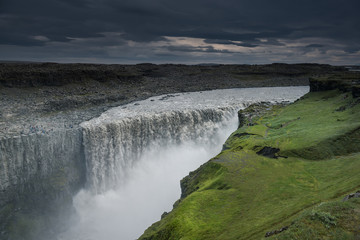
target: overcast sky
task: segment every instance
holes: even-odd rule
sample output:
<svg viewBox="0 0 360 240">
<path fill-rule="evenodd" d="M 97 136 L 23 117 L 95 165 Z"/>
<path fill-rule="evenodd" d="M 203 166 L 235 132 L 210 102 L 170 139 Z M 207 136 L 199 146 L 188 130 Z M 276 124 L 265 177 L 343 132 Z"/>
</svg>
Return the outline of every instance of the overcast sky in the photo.
<svg viewBox="0 0 360 240">
<path fill-rule="evenodd" d="M 0 0 L 0 60 L 110 63 L 141 63 L 145 62 L 162 63 L 184 63 L 188 64 L 205 63 L 217 63 L 256 64 L 278 62 L 294 63 L 299 62 L 312 62 L 336 64 L 360 64 L 360 0 L 175 0 Z"/>
</svg>

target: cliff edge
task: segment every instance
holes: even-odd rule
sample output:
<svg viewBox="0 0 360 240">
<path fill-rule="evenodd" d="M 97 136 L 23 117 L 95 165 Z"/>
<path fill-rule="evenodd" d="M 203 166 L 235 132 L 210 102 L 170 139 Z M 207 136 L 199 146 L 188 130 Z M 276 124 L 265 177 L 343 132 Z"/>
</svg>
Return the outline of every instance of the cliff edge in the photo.
<svg viewBox="0 0 360 240">
<path fill-rule="evenodd" d="M 311 92 L 292 104 L 285 106 L 254 106 L 239 112 L 241 125 L 227 140 L 221 153 L 182 180 L 182 198 L 175 203 L 172 212 L 163 215 L 161 220 L 148 228 L 140 238 L 145 240 L 156 239 L 266 239 L 353 239 L 359 236 L 359 228 L 353 221 L 358 221 L 360 205 L 358 194 L 354 192 L 360 189 L 360 178 L 358 171 L 360 164 L 360 99 L 356 92 L 359 74 L 350 76 L 343 75 L 341 81 L 333 76 L 326 79 L 310 79 Z"/>
</svg>

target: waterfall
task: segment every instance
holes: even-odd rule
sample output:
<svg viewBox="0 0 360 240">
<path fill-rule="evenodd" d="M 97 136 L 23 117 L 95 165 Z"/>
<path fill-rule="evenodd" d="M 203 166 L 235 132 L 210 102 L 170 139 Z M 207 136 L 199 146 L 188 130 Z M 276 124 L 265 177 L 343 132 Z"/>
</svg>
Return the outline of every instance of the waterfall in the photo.
<svg viewBox="0 0 360 240">
<path fill-rule="evenodd" d="M 58 240 L 89 240 L 104 239 L 108 240 L 123 239 L 136 239 L 149 225 L 160 219 L 161 213 L 172 210 L 172 205 L 180 196 L 180 179 L 221 151 L 222 145 L 231 132 L 238 126 L 237 109 L 245 106 L 241 105 L 234 107 L 215 109 L 206 109 L 179 111 L 171 111 L 149 115 L 106 121 L 105 115 L 100 122 L 98 118 L 82 124 L 87 165 L 87 190 L 83 190 L 74 197 L 74 204 L 80 220 L 73 224 L 72 228 L 58 236 Z"/>
<path fill-rule="evenodd" d="M 223 143 L 231 132 L 235 130 L 237 124 L 236 111 L 253 103 L 263 101 L 278 102 L 295 100 L 308 92 L 309 87 L 282 87 L 274 88 L 233 89 L 191 93 L 183 93 L 154 97 L 141 101 L 113 108 L 73 129 L 61 129 L 45 134 L 32 134 L 0 138 L 0 207 L 20 199 L 29 205 L 36 204 L 40 210 L 47 203 L 57 209 L 57 200 L 61 204 L 62 197 L 68 199 L 74 196 L 74 204 L 79 216 L 79 222 L 72 224 L 72 228 L 62 234 L 58 239 L 132 239 L 140 235 L 145 228 L 158 219 L 163 211 L 169 211 L 173 202 L 180 196 L 179 180 L 220 151 Z M 166 174 L 160 180 L 154 175 L 159 170 Z"/>
<path fill-rule="evenodd" d="M 237 109 L 243 107 L 243 105 L 236 107 L 232 107 L 217 109 L 205 109 L 178 111 L 172 111 L 150 115 L 142 115 L 134 117 L 122 119 L 114 119 L 104 122 L 95 120 L 82 123 L 87 173 L 87 187 L 96 193 L 101 193 L 109 189 L 115 188 L 127 179 L 127 172 L 141 157 L 145 149 L 158 146 L 164 147 L 191 141 L 198 143 L 205 143 L 209 145 L 216 142 L 215 137 L 218 130 L 223 127 L 234 115 Z"/>
<path fill-rule="evenodd" d="M 128 171 L 138 159 L 142 156 L 145 149 L 153 148 L 157 145 L 166 146 L 191 141 L 204 142 L 210 144 L 218 129 L 237 111 L 255 102 L 266 101 L 276 102 L 287 101 L 292 101 L 298 98 L 308 91 L 308 87 L 280 87 L 276 88 L 259 88 L 219 90 L 158 96 L 124 106 L 117 107 L 104 112 L 101 116 L 82 123 L 83 140 L 86 163 L 86 187 L 94 193 L 102 193 L 107 190 L 115 188 L 123 183 L 127 178 Z"/>
</svg>

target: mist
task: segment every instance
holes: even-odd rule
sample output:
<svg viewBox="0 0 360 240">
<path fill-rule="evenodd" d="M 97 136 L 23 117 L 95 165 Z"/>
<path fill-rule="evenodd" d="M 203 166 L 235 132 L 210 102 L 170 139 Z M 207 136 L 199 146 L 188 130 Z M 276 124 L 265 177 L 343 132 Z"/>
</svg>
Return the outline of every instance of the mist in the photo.
<svg viewBox="0 0 360 240">
<path fill-rule="evenodd" d="M 101 194 L 94 195 L 91 191 L 83 190 L 78 193 L 74 198 L 74 204 L 76 211 L 76 221 L 69 230 L 58 237 L 58 240 L 96 240 L 100 239 L 107 240 L 128 240 L 137 238 L 152 224 L 160 219 L 162 213 L 171 211 L 173 203 L 180 198 L 181 191 L 180 186 L 180 180 L 221 151 L 222 145 L 230 134 L 236 129 L 238 122 L 235 112 L 233 117 L 220 123 L 213 123 L 218 126 L 215 134 L 210 136 L 203 137 L 194 141 L 186 141 L 179 144 L 152 144 L 147 148 L 142 156 L 126 173 L 126 178 L 117 188 Z"/>
</svg>

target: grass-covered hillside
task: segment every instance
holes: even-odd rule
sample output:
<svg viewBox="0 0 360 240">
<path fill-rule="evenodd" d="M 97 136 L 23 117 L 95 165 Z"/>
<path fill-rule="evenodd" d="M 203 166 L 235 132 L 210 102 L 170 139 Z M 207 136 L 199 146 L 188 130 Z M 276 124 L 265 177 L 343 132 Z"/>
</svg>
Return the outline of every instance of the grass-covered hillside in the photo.
<svg viewBox="0 0 360 240">
<path fill-rule="evenodd" d="M 352 239 L 359 236 L 360 229 L 360 199 L 355 197 L 343 202 L 345 196 L 360 189 L 360 100 L 350 92 L 335 90 L 312 92 L 292 104 L 285 106 L 277 106 L 253 107 L 240 112 L 241 126 L 227 140 L 221 153 L 182 180 L 182 197 L 174 206 L 173 210 L 159 221 L 146 230 L 140 239 L 180 239 L 184 240 L 217 239 L 221 240 L 232 239 L 263 239 L 267 233 L 270 239 Z M 264 112 L 259 116 L 256 111 Z"/>
</svg>

